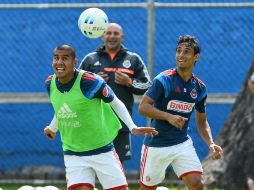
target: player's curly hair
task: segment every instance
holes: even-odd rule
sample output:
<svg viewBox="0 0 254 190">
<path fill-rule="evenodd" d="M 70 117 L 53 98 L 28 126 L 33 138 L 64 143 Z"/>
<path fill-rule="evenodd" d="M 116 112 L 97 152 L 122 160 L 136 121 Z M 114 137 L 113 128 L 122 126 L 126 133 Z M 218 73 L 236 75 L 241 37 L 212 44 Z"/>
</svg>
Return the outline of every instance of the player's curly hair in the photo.
<svg viewBox="0 0 254 190">
<path fill-rule="evenodd" d="M 193 47 L 194 49 L 194 54 L 199 54 L 201 50 L 199 43 L 196 37 L 195 36 L 187 35 L 182 35 L 184 36 L 180 36 L 178 40 L 177 45 L 179 45 L 179 44 L 187 42 L 189 46 Z"/>
</svg>

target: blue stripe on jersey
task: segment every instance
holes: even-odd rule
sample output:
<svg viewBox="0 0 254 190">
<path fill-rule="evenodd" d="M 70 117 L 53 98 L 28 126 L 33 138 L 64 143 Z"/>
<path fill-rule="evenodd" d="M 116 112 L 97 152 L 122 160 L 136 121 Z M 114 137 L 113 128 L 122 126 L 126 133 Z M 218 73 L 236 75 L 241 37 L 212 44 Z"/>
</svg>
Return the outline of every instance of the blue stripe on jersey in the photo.
<svg viewBox="0 0 254 190">
<path fill-rule="evenodd" d="M 89 99 L 95 98 L 94 97 L 95 95 L 99 90 L 104 82 L 104 80 L 97 76 L 96 77 L 96 78 L 91 87 L 85 92 L 85 96 Z"/>
<path fill-rule="evenodd" d="M 164 88 L 165 96 L 165 97 L 169 96 L 170 90 L 170 84 L 167 80 L 166 76 L 162 73 L 160 74 L 156 77 L 154 78 L 160 81 Z"/>
<path fill-rule="evenodd" d="M 84 71 L 87 72 L 87 73 L 83 75 L 80 86 L 83 93 L 86 98 L 90 99 L 97 98 L 102 99 L 105 103 L 110 102 L 112 101 L 114 97 L 114 93 L 113 92 L 103 79 L 100 76 L 90 72 Z"/>
<path fill-rule="evenodd" d="M 207 92 L 206 91 L 202 91 L 200 94 L 200 96 L 198 98 L 198 102 L 203 100 L 203 99 L 207 97 Z"/>
</svg>

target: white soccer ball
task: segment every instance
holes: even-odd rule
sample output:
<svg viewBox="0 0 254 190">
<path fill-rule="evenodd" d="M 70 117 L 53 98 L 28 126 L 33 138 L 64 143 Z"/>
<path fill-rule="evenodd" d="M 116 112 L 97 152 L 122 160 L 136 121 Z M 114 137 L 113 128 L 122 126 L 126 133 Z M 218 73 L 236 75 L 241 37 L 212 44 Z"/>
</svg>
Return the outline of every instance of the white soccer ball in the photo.
<svg viewBox="0 0 254 190">
<path fill-rule="evenodd" d="M 169 190 L 169 188 L 163 186 L 159 186 L 155 189 L 158 190 Z"/>
<path fill-rule="evenodd" d="M 38 186 L 36 187 L 34 187 L 33 190 L 45 190 L 44 187 Z"/>
<path fill-rule="evenodd" d="M 34 190 L 34 188 L 33 187 L 28 185 L 23 185 L 25 186 L 21 186 L 21 187 L 17 189 L 20 190 Z"/>
<path fill-rule="evenodd" d="M 48 185 L 50 186 L 45 186 L 44 189 L 47 190 L 58 190 L 60 189 L 54 186 Z"/>
<path fill-rule="evenodd" d="M 83 35 L 89 38 L 96 38 L 101 37 L 104 33 L 108 24 L 109 23 L 108 18 L 105 12 L 98 8 L 88 8 L 82 12 L 78 20 L 78 26 L 81 31 Z"/>
</svg>

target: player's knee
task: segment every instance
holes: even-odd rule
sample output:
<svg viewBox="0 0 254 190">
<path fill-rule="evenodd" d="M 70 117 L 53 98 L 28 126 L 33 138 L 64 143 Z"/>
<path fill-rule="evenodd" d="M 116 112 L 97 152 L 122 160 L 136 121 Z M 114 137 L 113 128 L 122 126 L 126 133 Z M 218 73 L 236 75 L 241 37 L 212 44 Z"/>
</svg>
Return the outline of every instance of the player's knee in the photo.
<svg viewBox="0 0 254 190">
<path fill-rule="evenodd" d="M 156 188 L 156 186 L 152 186 L 150 187 L 146 186 L 141 183 L 140 182 L 140 186 L 139 190 L 155 190 Z"/>
<path fill-rule="evenodd" d="M 200 180 L 195 180 L 197 181 L 193 181 L 189 186 L 188 189 L 191 190 L 203 190 L 204 185 L 202 181 Z"/>
</svg>

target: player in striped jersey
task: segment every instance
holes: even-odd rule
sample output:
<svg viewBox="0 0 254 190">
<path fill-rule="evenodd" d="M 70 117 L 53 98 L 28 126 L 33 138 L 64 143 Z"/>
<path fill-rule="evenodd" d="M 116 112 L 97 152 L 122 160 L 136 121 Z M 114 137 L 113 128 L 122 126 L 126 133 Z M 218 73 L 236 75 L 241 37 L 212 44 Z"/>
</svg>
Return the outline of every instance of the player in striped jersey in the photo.
<svg viewBox="0 0 254 190">
<path fill-rule="evenodd" d="M 196 122 L 198 130 L 204 141 L 212 152 L 215 159 L 220 159 L 222 152 L 221 147 L 215 144 L 212 137 L 210 127 L 207 121 L 205 105 L 207 93 L 205 84 L 192 73 L 193 68 L 200 55 L 200 49 L 199 44 L 196 38 L 190 35 L 180 36 L 176 50 L 176 59 L 177 67 L 163 72 L 156 76 L 151 86 L 141 100 L 139 107 L 139 112 L 152 119 L 151 126 L 155 128 L 159 132 L 159 136 L 149 137 L 145 137 L 142 149 L 142 153 L 140 175 L 140 190 L 155 190 L 157 185 L 161 183 L 165 176 L 166 169 L 170 164 L 178 177 L 184 181 L 189 190 L 203 190 L 202 171 L 202 166 L 193 146 L 191 138 L 188 134 L 188 127 L 189 119 L 194 108 L 196 109 Z"/>
</svg>

